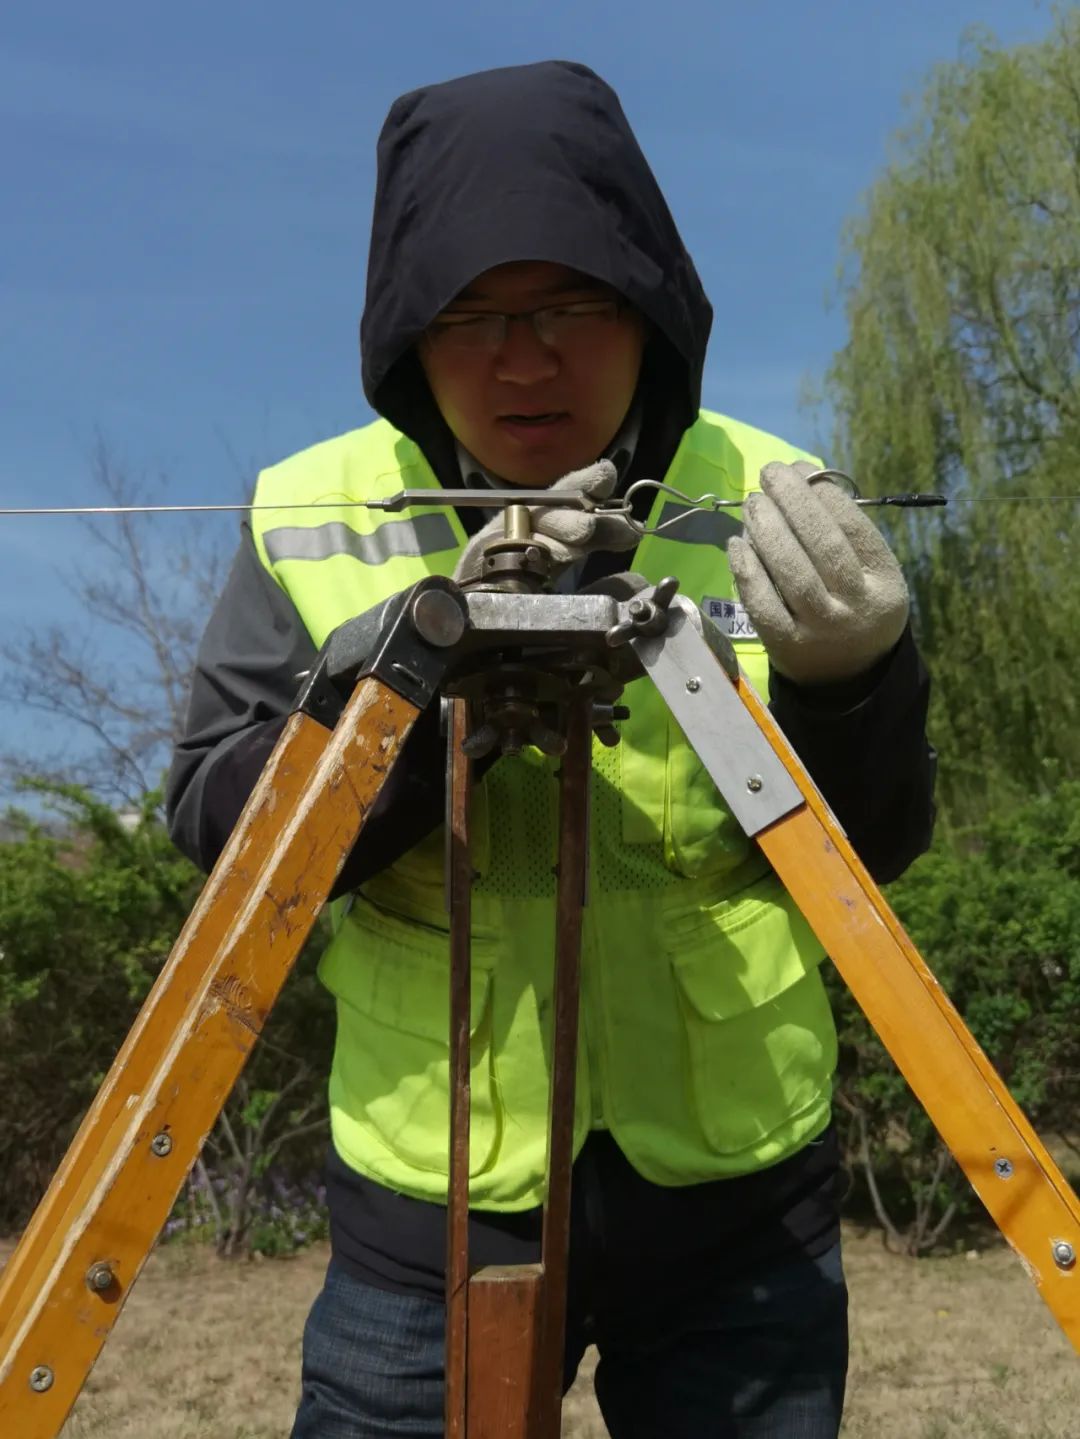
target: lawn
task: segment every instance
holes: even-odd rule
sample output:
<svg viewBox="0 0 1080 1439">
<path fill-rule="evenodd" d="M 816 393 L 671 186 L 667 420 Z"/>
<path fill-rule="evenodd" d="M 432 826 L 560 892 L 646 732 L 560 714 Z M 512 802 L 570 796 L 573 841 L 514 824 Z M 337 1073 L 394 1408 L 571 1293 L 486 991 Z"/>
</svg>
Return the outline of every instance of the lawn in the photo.
<svg viewBox="0 0 1080 1439">
<path fill-rule="evenodd" d="M 884 1253 L 877 1235 L 846 1231 L 847 1268 L 852 1296 L 852 1364 L 844 1439 L 1075 1439 L 1080 1432 L 1080 1362 L 1011 1253 L 1002 1244 L 956 1257 L 910 1261 Z M 323 1246 L 285 1261 L 221 1262 L 205 1251 L 169 1245 L 153 1255 L 62 1435 L 67 1439 L 285 1439 L 297 1395 L 300 1333 L 327 1259 Z M 588 1363 L 565 1404 L 563 1434 L 570 1439 L 602 1439 L 606 1432 L 593 1401 Z"/>
</svg>

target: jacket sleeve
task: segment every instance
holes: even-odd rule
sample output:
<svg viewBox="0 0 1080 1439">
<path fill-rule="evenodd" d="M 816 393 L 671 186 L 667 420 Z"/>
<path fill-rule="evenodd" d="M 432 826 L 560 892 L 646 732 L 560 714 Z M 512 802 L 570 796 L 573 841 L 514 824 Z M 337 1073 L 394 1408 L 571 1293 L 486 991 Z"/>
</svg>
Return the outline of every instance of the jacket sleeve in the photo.
<svg viewBox="0 0 1080 1439">
<path fill-rule="evenodd" d="M 166 788 L 166 817 L 173 842 L 203 870 L 209 872 L 223 849 L 283 729 L 299 689 L 318 653 L 294 606 L 261 564 L 247 525 L 223 591 L 202 637 L 192 678 L 186 722 L 175 750 Z M 420 716 L 332 893 L 348 891 L 394 861 L 442 820 L 444 801 L 445 743 L 440 733 L 437 705 L 432 705 Z"/>
<path fill-rule="evenodd" d="M 929 680 L 909 626 L 893 651 L 867 674 L 848 684 L 813 687 L 799 686 L 770 671 L 770 709 L 875 880 L 882 884 L 898 877 L 930 844 L 934 819 L 935 753 L 926 738 L 925 726 L 929 696 Z"/>
</svg>

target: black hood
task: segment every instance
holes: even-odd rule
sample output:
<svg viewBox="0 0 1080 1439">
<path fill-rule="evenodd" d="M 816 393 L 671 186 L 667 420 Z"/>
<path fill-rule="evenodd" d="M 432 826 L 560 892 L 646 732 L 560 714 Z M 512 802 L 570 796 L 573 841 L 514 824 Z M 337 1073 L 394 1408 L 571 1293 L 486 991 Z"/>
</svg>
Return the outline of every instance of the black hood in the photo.
<svg viewBox="0 0 1080 1439">
<path fill-rule="evenodd" d="M 712 311 L 671 214 L 613 90 L 583 64 L 547 62 L 482 72 L 411 92 L 394 101 L 381 133 L 365 307 L 360 333 L 364 391 L 373 408 L 424 446 L 438 417 L 412 348 L 430 321 L 481 272 L 502 263 L 534 259 L 566 265 L 599 279 L 625 295 L 655 327 L 642 375 L 652 391 L 651 410 L 662 392 L 665 429 L 680 433 L 696 418 Z"/>
</svg>

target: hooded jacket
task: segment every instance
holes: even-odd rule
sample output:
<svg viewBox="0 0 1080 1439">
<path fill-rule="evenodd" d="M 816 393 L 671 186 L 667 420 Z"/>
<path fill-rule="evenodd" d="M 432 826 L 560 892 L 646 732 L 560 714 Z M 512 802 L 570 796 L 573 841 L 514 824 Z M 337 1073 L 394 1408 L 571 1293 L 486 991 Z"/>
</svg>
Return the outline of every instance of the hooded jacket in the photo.
<svg viewBox="0 0 1080 1439">
<path fill-rule="evenodd" d="M 445 489 L 463 483 L 452 437 L 433 403 L 415 355 L 415 341 L 439 310 L 483 270 L 508 260 L 546 260 L 580 269 L 622 292 L 652 324 L 637 394 L 643 425 L 623 482 L 664 475 L 684 432 L 696 419 L 712 312 L 665 202 L 612 90 L 585 66 L 554 62 L 482 73 L 412 92 L 394 103 L 381 136 L 362 338 L 363 388 L 374 409 L 417 443 Z M 616 1303 L 653 1302 L 656 1284 L 707 1285 L 714 1273 L 794 1245 L 816 1253 L 835 1239 L 835 1145 L 815 1145 L 759 1174 L 684 1188 L 658 1188 L 636 1175 L 605 1131 L 592 1134 L 574 1170 L 575 1253 L 604 1236 L 605 1272 L 634 1276 Z M 185 730 L 177 745 L 166 798 L 171 830 L 178 845 L 207 870 L 214 864 L 281 730 L 316 649 L 290 600 L 261 563 L 246 525 L 237 558 L 199 649 Z M 909 633 L 892 654 L 856 683 L 811 691 L 771 676 L 772 711 L 877 879 L 890 879 L 927 845 L 931 822 L 932 759 L 924 738 L 927 682 Z M 436 1293 L 440 1290 L 444 1226 L 438 1210 L 366 1180 L 331 1154 L 329 1174 L 334 1255 L 361 1278 L 385 1287 Z M 433 708 L 417 726 L 339 881 L 339 891 L 353 888 L 388 867 L 442 820 L 444 755 Z M 533 1260 L 540 1216 L 526 1212 L 473 1217 L 472 1252 L 491 1263 Z M 593 555 L 578 582 L 627 565 L 627 556 Z M 466 531 L 482 522 L 477 510 L 457 511 Z"/>
<path fill-rule="evenodd" d="M 623 293 L 651 324 L 637 395 L 643 424 L 622 483 L 665 474 L 683 432 L 696 419 L 712 310 L 668 208 L 613 90 L 584 65 L 557 61 L 483 72 L 407 93 L 392 105 L 378 143 L 378 171 L 361 336 L 363 387 L 372 407 L 417 443 L 445 488 L 463 484 L 452 436 L 433 401 L 416 357 L 415 342 L 437 313 L 481 272 L 502 262 L 529 259 L 569 265 Z M 296 611 L 260 563 L 246 525 L 238 554 L 200 646 L 184 732 L 178 740 L 165 802 L 174 841 L 205 870 L 213 866 L 275 742 L 316 650 Z M 931 820 L 931 763 L 923 735 L 927 685 L 909 634 L 893 655 L 855 683 L 809 691 L 772 677 L 773 711 L 876 877 L 893 878 L 927 845 Z M 441 820 L 443 747 L 433 711 L 420 721 L 337 886 L 347 891 L 400 856 Z M 627 565 L 627 556 L 592 555 L 579 584 Z M 483 522 L 479 511 L 457 511 L 467 532 Z"/>
</svg>

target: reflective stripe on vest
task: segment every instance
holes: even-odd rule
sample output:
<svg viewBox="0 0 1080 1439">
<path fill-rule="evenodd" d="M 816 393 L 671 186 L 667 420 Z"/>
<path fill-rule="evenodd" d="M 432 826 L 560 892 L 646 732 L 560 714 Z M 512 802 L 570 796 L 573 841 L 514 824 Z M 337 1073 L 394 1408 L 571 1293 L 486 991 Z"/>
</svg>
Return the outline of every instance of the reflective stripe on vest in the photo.
<svg viewBox="0 0 1080 1439">
<path fill-rule="evenodd" d="M 370 534 L 361 534 L 342 522 L 323 523 L 315 527 L 287 526 L 266 531 L 263 537 L 266 553 L 272 565 L 291 559 L 317 561 L 339 554 L 348 555 L 364 564 L 377 566 L 396 556 L 418 557 L 449 549 L 456 544 L 454 532 L 445 514 L 419 514 L 415 520 L 387 520 Z"/>
</svg>

